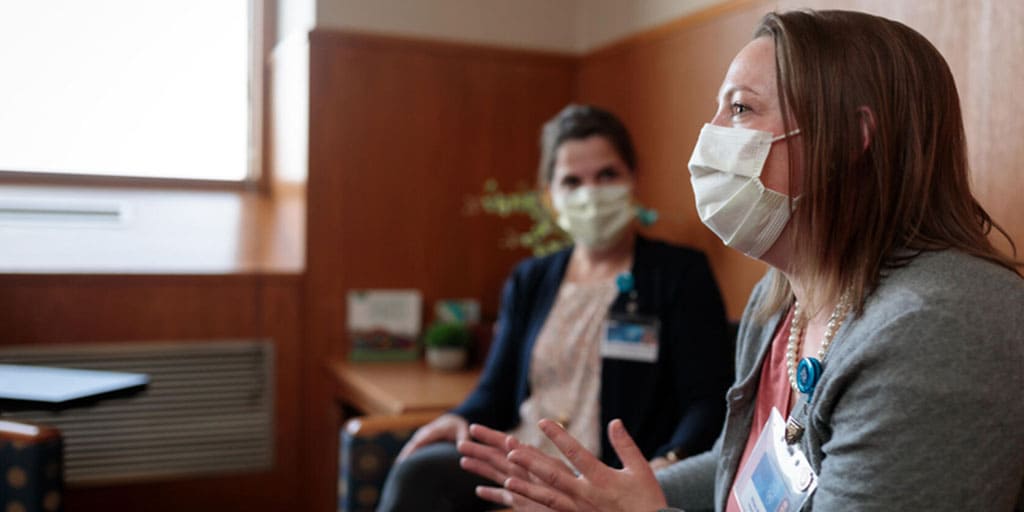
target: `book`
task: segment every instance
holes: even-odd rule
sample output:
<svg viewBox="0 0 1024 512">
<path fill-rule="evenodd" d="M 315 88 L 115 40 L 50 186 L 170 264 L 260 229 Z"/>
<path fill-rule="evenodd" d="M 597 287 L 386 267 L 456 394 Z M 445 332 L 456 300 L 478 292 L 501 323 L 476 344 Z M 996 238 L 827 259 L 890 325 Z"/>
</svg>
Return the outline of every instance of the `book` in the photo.
<svg viewBox="0 0 1024 512">
<path fill-rule="evenodd" d="M 349 359 L 353 361 L 397 361 L 416 360 L 419 355 L 419 346 L 418 339 L 422 326 L 422 295 L 418 290 L 406 289 L 385 290 L 381 289 L 352 290 L 347 297 L 347 329 L 350 340 L 350 348 Z"/>
</svg>

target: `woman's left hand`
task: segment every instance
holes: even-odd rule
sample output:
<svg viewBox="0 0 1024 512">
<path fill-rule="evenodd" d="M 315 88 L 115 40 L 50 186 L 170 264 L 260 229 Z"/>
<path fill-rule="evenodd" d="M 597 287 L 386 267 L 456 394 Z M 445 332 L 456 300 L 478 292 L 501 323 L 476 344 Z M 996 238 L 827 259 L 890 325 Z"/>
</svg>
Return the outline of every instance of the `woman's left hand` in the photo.
<svg viewBox="0 0 1024 512">
<path fill-rule="evenodd" d="M 524 479 L 514 475 L 504 481 L 504 489 L 478 488 L 480 497 L 521 510 L 528 510 L 568 512 L 591 511 L 614 512 L 654 511 L 667 506 L 664 495 L 646 459 L 626 431 L 621 420 L 613 420 L 608 427 L 609 440 L 624 466 L 620 471 L 604 465 L 555 422 L 541 419 L 538 425 L 579 472 L 576 476 L 559 460 L 548 456 L 533 447 L 519 445 L 508 454 L 508 460 L 529 473 L 529 478 Z"/>
</svg>

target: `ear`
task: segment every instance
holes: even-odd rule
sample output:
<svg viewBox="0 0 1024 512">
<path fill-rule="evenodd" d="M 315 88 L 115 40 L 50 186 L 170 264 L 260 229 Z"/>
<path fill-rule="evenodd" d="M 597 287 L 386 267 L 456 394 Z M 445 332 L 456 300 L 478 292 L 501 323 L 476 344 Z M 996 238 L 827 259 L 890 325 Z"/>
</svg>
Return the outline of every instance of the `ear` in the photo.
<svg viewBox="0 0 1024 512">
<path fill-rule="evenodd" d="M 862 106 L 857 109 L 861 129 L 862 141 L 862 151 L 866 151 L 871 142 L 872 135 L 874 134 L 876 125 L 874 113 L 868 106 Z"/>
<path fill-rule="evenodd" d="M 557 217 L 558 213 L 554 206 L 552 194 L 553 194 L 552 187 L 548 185 L 540 188 L 538 195 L 540 205 L 547 213 L 553 217 Z"/>
</svg>

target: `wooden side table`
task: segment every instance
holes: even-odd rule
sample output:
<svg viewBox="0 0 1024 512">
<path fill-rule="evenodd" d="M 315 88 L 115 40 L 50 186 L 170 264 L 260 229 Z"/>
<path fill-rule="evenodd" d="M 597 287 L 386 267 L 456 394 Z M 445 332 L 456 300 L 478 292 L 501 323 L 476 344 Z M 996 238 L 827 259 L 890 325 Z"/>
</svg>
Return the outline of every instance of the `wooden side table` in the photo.
<svg viewBox="0 0 1024 512">
<path fill-rule="evenodd" d="M 457 372 L 441 372 L 430 368 L 422 361 L 394 362 L 373 362 L 353 363 L 348 361 L 336 360 L 328 363 L 328 369 L 336 384 L 335 396 L 338 400 L 359 410 L 367 415 L 396 415 L 410 413 L 433 413 L 440 414 L 462 402 L 476 384 L 480 374 L 479 368 Z"/>
</svg>

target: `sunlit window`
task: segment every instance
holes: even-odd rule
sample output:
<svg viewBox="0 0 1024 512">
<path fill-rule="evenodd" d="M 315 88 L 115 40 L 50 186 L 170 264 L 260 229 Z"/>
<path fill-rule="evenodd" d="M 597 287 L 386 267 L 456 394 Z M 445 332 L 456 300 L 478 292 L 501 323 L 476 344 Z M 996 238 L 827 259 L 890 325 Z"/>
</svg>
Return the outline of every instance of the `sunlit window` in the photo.
<svg viewBox="0 0 1024 512">
<path fill-rule="evenodd" d="M 0 171 L 45 172 L 118 176 L 229 180 L 243 180 L 249 176 L 249 0 L 0 0 Z"/>
</svg>

